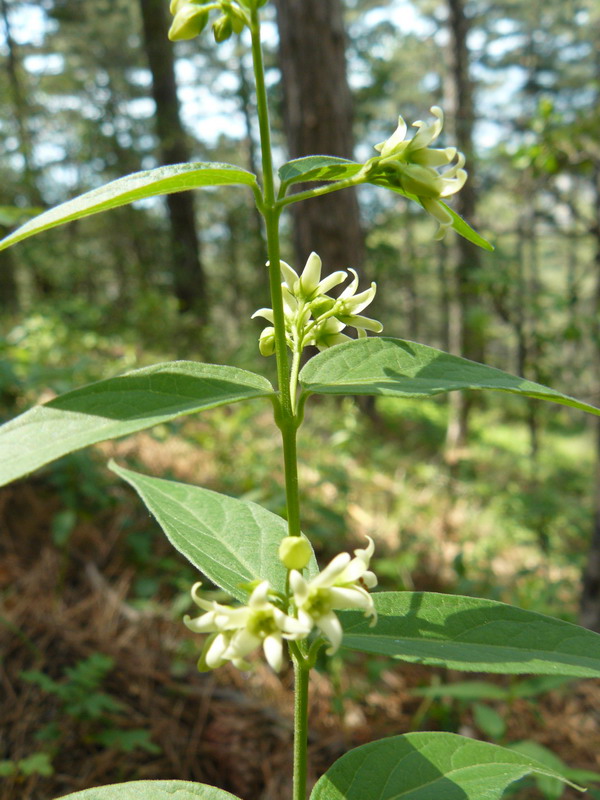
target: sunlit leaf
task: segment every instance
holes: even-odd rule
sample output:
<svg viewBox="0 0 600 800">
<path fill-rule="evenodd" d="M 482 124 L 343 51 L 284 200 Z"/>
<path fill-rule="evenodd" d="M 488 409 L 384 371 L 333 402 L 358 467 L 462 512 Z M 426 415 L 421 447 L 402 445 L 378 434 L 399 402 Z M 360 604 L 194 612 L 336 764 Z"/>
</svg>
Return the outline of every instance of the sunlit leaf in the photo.
<svg viewBox="0 0 600 800">
<path fill-rule="evenodd" d="M 217 788 L 203 784 L 176 780 L 140 780 L 88 789 L 57 798 L 60 800 L 240 800 L 236 796 Z"/>
<path fill-rule="evenodd" d="M 298 182 L 321 181 L 338 181 L 353 177 L 361 170 L 363 165 L 347 159 L 320 155 L 314 155 L 291 160 L 280 167 L 278 173 L 282 183 L 290 185 Z"/>
<path fill-rule="evenodd" d="M 346 611 L 339 613 L 344 629 L 343 647 L 395 657 L 401 660 L 469 671 L 520 674 L 546 674 L 579 677 L 600 677 L 600 634 L 567 622 L 491 600 L 425 592 L 385 592 L 373 594 L 378 616 L 377 624 L 373 628 L 360 612 Z"/>
<path fill-rule="evenodd" d="M 256 184 L 256 176 L 242 168 L 228 164 L 208 162 L 199 162 L 164 166 L 154 169 L 135 173 L 111 182 L 68 201 L 45 212 L 27 222 L 0 242 L 0 250 L 10 246 L 31 236 L 74 220 L 157 195 L 161 195 L 208 186 L 242 184 L 250 186 Z"/>
<path fill-rule="evenodd" d="M 310 360 L 299 374 L 305 390 L 317 394 L 376 395 L 403 397 L 424 397 L 461 389 L 502 391 L 557 403 L 600 415 L 600 409 L 547 387 L 510 374 L 498 369 L 455 356 L 425 345 L 404 340 L 384 337 L 370 337 L 349 342 L 327 349 Z"/>
<path fill-rule="evenodd" d="M 254 503 L 237 499 L 196 486 L 147 476 L 118 466 L 111 461 L 111 469 L 129 483 L 136 490 L 175 548 L 214 583 L 244 603 L 249 595 L 241 586 L 255 580 L 268 580 L 277 591 L 285 592 L 287 571 L 278 557 L 279 543 L 287 534 L 287 524 L 282 518 Z M 316 574 L 317 567 L 313 556 L 308 570 L 310 575 Z"/>
<path fill-rule="evenodd" d="M 561 774 L 529 757 L 506 748 L 449 733 L 437 732 L 421 732 L 392 737 L 357 747 L 343 756 L 318 780 L 311 794 L 311 800 L 498 800 L 508 785 L 526 775 L 531 773 L 569 782 Z"/>
<path fill-rule="evenodd" d="M 254 397 L 267 396 L 274 392 L 270 384 L 263 376 L 232 367 L 183 361 L 160 364 L 132 371 L 121 376 L 100 381 L 59 396 L 45 404 L 33 408 L 0 427 L 0 485 L 10 482 L 64 455 L 94 443 L 123 436 L 173 419 L 179 416 Z"/>
</svg>

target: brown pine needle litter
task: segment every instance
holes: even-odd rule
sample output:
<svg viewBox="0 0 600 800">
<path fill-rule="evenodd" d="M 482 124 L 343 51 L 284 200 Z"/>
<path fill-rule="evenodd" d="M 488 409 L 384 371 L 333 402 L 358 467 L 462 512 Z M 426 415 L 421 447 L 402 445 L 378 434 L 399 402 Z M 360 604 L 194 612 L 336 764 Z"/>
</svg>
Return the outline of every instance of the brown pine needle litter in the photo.
<svg viewBox="0 0 600 800">
<path fill-rule="evenodd" d="M 122 517 L 77 524 L 66 552 L 50 544 L 49 520 L 56 509 L 40 481 L 34 478 L 3 489 L 0 495 L 0 762 L 18 762 L 44 750 L 51 755 L 53 775 L 15 773 L 0 778 L 0 800 L 48 800 L 86 788 L 125 780 L 177 778 L 214 784 L 247 800 L 281 800 L 290 794 L 292 718 L 291 669 L 280 678 L 259 661 L 248 675 L 225 667 L 213 673 L 199 674 L 194 667 L 198 641 L 157 602 L 140 611 L 130 600 L 135 571 L 125 556 Z M 364 659 L 355 655 L 342 679 L 335 673 L 315 673 L 311 691 L 310 736 L 311 783 L 349 748 L 385 735 L 409 731 L 423 701 L 410 693 L 411 688 L 430 684 L 434 671 L 421 666 L 382 664 L 379 673 L 367 679 Z M 584 681 L 570 685 L 569 692 L 553 691 L 533 701 L 518 700 L 510 708 L 500 702 L 493 705 L 508 725 L 507 741 L 533 737 L 573 766 L 600 771 L 600 681 Z M 118 709 L 107 712 L 102 722 L 79 719 L 65 712 L 59 697 L 22 678 L 23 670 L 39 670 L 61 685 L 65 683 L 65 670 L 100 652 L 115 662 L 96 690 L 118 702 Z M 127 751 L 110 741 L 98 742 L 98 733 L 108 729 L 143 732 L 150 747 L 136 746 Z M 461 711 L 462 732 L 467 732 L 472 722 L 468 708 Z M 443 682 L 470 677 L 437 671 Z M 38 737 L 52 725 L 53 738 L 42 742 Z M 424 723 L 435 728 L 436 716 L 428 715 Z M 538 797 L 534 788 L 520 796 Z"/>
</svg>

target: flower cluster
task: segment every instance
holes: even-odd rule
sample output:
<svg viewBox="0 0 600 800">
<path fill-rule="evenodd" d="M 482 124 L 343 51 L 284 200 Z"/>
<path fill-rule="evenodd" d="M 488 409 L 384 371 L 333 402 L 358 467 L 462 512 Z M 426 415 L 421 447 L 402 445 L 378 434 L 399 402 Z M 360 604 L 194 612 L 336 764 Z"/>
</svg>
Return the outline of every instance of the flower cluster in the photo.
<svg viewBox="0 0 600 800">
<path fill-rule="evenodd" d="M 308 563 L 312 552 L 307 541 L 301 537 L 285 537 L 280 548 L 280 558 L 289 570 L 289 596 L 283 596 L 275 592 L 267 581 L 258 582 L 252 590 L 247 605 L 235 607 L 204 599 L 199 592 L 201 584 L 197 582 L 192 589 L 192 599 L 205 613 L 194 619 L 184 616 L 184 624 L 193 632 L 209 634 L 198 662 L 199 669 L 203 671 L 216 668 L 230 661 L 241 670 L 251 667 L 246 659 L 251 652 L 262 646 L 267 661 L 274 670 L 279 671 L 283 664 L 283 640 L 297 641 L 307 638 L 315 628 L 329 641 L 328 653 L 333 654 L 341 646 L 343 631 L 335 610 L 358 608 L 375 624 L 376 616 L 373 599 L 367 590 L 377 585 L 376 575 L 368 569 L 374 550 L 374 542 L 368 537 L 368 547 L 354 551 L 354 558 L 347 553 L 338 554 L 315 578 L 306 580 L 300 572 Z"/>
<path fill-rule="evenodd" d="M 360 339 L 365 337 L 368 330 L 379 334 L 383 328 L 380 322 L 360 315 L 361 311 L 371 303 L 376 293 L 376 286 L 373 282 L 369 289 L 357 294 L 358 274 L 350 268 L 353 279 L 337 298 L 330 297 L 327 293 L 350 277 L 346 271 L 337 271 L 321 279 L 322 261 L 314 251 L 309 257 L 301 275 L 285 262 L 279 262 L 283 279 L 282 288 L 285 318 L 286 341 L 293 353 L 300 353 L 306 346 L 313 345 L 322 350 L 351 339 L 343 331 L 347 326 L 355 328 Z M 259 341 L 260 352 L 266 356 L 273 354 L 275 349 L 273 309 L 263 308 L 254 313 L 253 317 L 262 317 L 272 324 L 262 331 Z"/>
<path fill-rule="evenodd" d="M 213 24 L 212 28 L 215 41 L 219 43 L 228 39 L 234 33 L 240 33 L 248 23 L 247 15 L 239 5 L 228 0 L 219 0 L 215 2 L 204 2 L 200 0 L 171 0 L 170 11 L 174 18 L 168 34 L 170 40 L 175 41 L 192 39 L 199 35 L 207 25 L 210 12 L 215 9 L 221 10 L 221 14 Z M 248 0 L 242 4 L 248 5 Z"/>
<path fill-rule="evenodd" d="M 192 588 L 193 601 L 206 612 L 195 620 L 184 616 L 184 624 L 194 632 L 211 634 L 206 642 L 198 664 L 200 669 L 214 669 L 231 660 L 239 669 L 247 669 L 251 666 L 245 660 L 247 655 L 261 645 L 268 663 L 277 671 L 281 670 L 283 651 L 282 639 L 304 639 L 308 633 L 304 624 L 283 612 L 273 601 L 272 591 L 268 581 L 262 581 L 253 589 L 247 605 L 237 608 L 205 600 L 198 594 L 202 583 L 196 583 Z"/>
<path fill-rule="evenodd" d="M 406 139 L 407 125 L 401 116 L 395 132 L 385 141 L 374 147 L 381 154 L 367 162 L 369 180 L 375 183 L 380 181 L 397 185 L 406 193 L 415 197 L 440 225 L 435 238 L 441 239 L 452 224 L 452 218 L 440 200 L 459 191 L 467 180 L 467 173 L 463 168 L 465 161 L 464 155 L 454 147 L 434 148 L 429 146 L 440 136 L 443 126 L 444 112 L 436 105 L 430 109 L 436 120 L 430 125 L 418 120 L 412 124 L 419 130 L 412 138 Z"/>
</svg>

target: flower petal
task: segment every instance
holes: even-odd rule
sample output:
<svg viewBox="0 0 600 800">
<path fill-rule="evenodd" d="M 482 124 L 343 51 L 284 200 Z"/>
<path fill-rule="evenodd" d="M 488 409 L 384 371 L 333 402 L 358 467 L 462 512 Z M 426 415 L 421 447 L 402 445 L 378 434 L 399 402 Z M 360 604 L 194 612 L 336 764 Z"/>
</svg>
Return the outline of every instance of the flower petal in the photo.
<svg viewBox="0 0 600 800">
<path fill-rule="evenodd" d="M 340 294 L 338 300 L 346 300 L 354 296 L 355 292 L 358 287 L 359 279 L 358 273 L 353 269 L 349 267 L 349 272 L 353 273 L 353 279 L 349 286 L 344 289 Z"/>
<path fill-rule="evenodd" d="M 326 652 L 331 655 L 336 652 L 339 648 L 342 642 L 343 636 L 343 630 L 338 618 L 333 612 L 331 612 L 320 617 L 315 621 L 317 626 L 331 643 L 331 647 Z"/>
<path fill-rule="evenodd" d="M 373 605 L 373 600 L 366 590 L 359 586 L 354 587 L 332 587 L 331 592 L 331 597 L 334 603 L 334 608 L 339 609 L 348 609 L 352 608 L 365 609 L 370 609 Z"/>
<path fill-rule="evenodd" d="M 332 273 L 321 280 L 318 286 L 318 290 L 319 294 L 325 294 L 333 288 L 343 282 L 347 277 L 347 273 L 341 270 Z"/>
<path fill-rule="evenodd" d="M 278 672 L 282 669 L 283 653 L 283 648 L 281 635 L 272 634 L 265 638 L 263 644 L 263 650 L 267 661 L 274 671 Z"/>
<path fill-rule="evenodd" d="M 271 323 L 274 323 L 274 317 L 273 310 L 269 308 L 260 308 L 252 314 L 251 319 L 254 319 L 258 317 L 262 317 Z"/>
<path fill-rule="evenodd" d="M 340 553 L 332 559 L 332 561 L 310 582 L 310 586 L 315 588 L 328 587 L 333 586 L 340 574 L 344 572 L 351 559 L 349 553 Z"/>
<path fill-rule="evenodd" d="M 358 329 L 367 330 L 377 333 L 381 333 L 383 330 L 383 326 L 381 322 L 370 318 L 358 315 L 347 316 L 341 317 L 341 320 L 347 325 Z"/>
<path fill-rule="evenodd" d="M 212 669 L 219 667 L 225 662 L 223 656 L 229 645 L 229 637 L 223 633 L 219 633 L 212 639 L 207 642 L 207 646 L 203 655 L 203 659 L 208 667 Z"/>
<path fill-rule="evenodd" d="M 303 271 L 300 277 L 300 291 L 306 297 L 310 297 L 317 288 L 321 279 L 322 262 L 319 256 L 313 251 L 309 256 Z"/>
<path fill-rule="evenodd" d="M 442 109 L 437 106 L 433 106 L 429 110 L 436 119 L 433 123 L 429 124 L 419 120 L 412 124 L 419 129 L 410 142 L 407 152 L 413 152 L 416 150 L 428 147 L 431 142 L 438 138 L 442 130 L 444 121 L 444 115 Z"/>
<path fill-rule="evenodd" d="M 293 593 L 295 601 L 297 605 L 302 605 L 308 597 L 308 584 L 298 570 L 291 570 L 289 574 L 289 583 Z"/>
<path fill-rule="evenodd" d="M 375 149 L 379 151 L 382 157 L 387 157 L 397 152 L 398 147 L 402 144 L 407 132 L 407 126 L 402 116 L 399 116 L 397 128 L 391 136 L 385 141 L 375 146 Z"/>
<path fill-rule="evenodd" d="M 292 267 L 284 261 L 280 261 L 280 269 L 284 279 L 290 291 L 294 292 L 295 286 L 300 282 L 300 277 Z"/>
</svg>

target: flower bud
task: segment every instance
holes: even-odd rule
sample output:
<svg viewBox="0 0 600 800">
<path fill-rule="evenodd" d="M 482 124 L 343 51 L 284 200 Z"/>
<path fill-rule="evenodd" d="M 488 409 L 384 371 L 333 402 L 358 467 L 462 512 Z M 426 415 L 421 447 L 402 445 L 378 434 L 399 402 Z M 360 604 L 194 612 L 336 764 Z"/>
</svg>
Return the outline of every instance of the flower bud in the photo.
<svg viewBox="0 0 600 800">
<path fill-rule="evenodd" d="M 288 536 L 281 541 L 279 549 L 279 558 L 288 570 L 294 569 L 300 571 L 308 565 L 312 555 L 312 549 L 310 544 L 307 539 L 302 536 Z"/>
<path fill-rule="evenodd" d="M 259 352 L 265 357 L 275 354 L 275 330 L 273 326 L 267 326 L 261 333 L 259 340 Z"/>
<path fill-rule="evenodd" d="M 242 10 L 235 6 L 228 6 L 226 13 L 231 21 L 233 32 L 237 34 L 241 33 L 245 26 L 246 26 L 247 20 Z"/>
<path fill-rule="evenodd" d="M 233 32 L 233 26 L 231 18 L 226 15 L 222 15 L 213 24 L 213 33 L 216 43 L 220 43 L 230 38 Z"/>
<path fill-rule="evenodd" d="M 335 299 L 325 295 L 320 295 L 310 303 L 310 309 L 315 318 L 316 319 L 328 312 L 333 308 L 336 303 Z"/>
<path fill-rule="evenodd" d="M 200 34 L 207 24 L 209 16 L 209 12 L 205 9 L 189 4 L 183 4 L 176 13 L 168 33 L 169 40 L 173 41 L 177 41 L 193 39 Z"/>
<path fill-rule="evenodd" d="M 175 16 L 184 6 L 188 6 L 190 5 L 198 7 L 198 6 L 203 5 L 202 0 L 171 0 L 169 10 L 171 15 Z"/>
<path fill-rule="evenodd" d="M 442 179 L 433 169 L 417 164 L 412 163 L 404 165 L 400 174 L 400 182 L 402 187 L 405 191 L 418 197 L 435 198 L 439 198 L 444 187 Z"/>
</svg>

